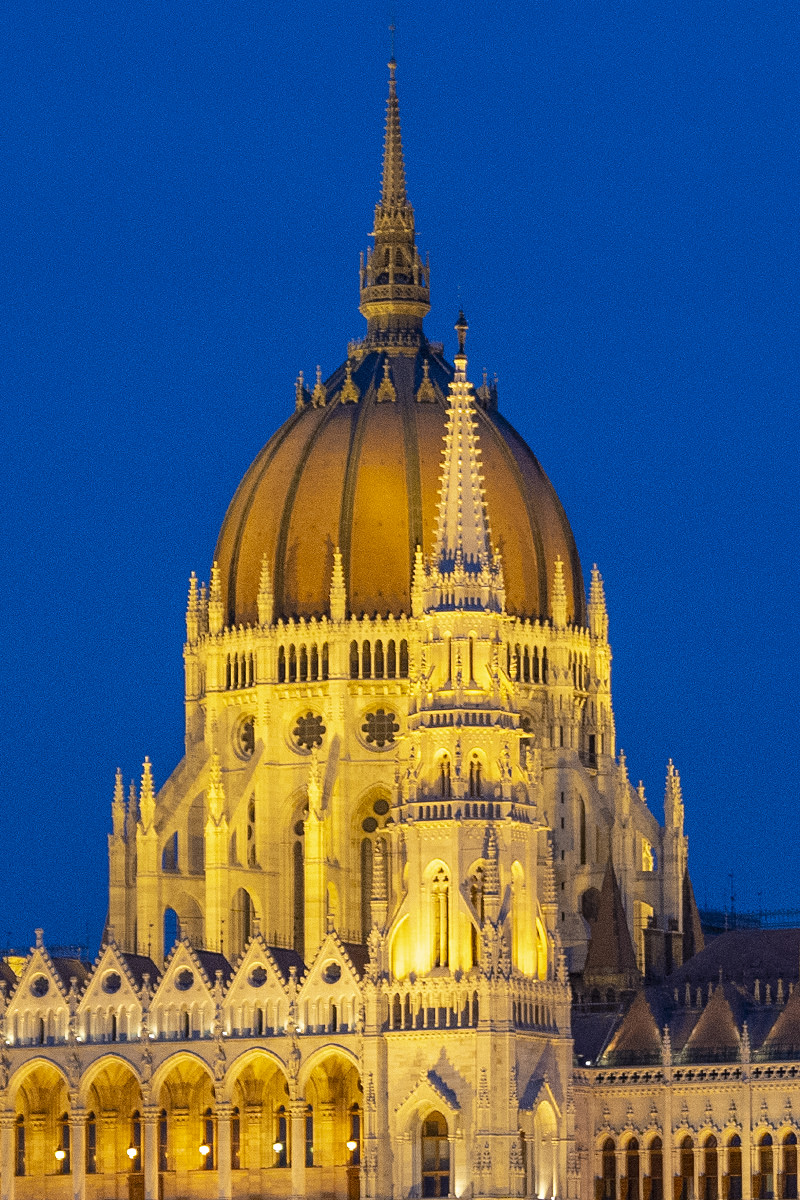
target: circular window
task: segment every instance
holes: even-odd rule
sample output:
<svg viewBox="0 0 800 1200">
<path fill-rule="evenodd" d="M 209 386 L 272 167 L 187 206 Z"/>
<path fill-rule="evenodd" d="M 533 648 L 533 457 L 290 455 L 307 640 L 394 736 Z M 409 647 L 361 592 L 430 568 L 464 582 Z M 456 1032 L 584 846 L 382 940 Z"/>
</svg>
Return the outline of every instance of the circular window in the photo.
<svg viewBox="0 0 800 1200">
<path fill-rule="evenodd" d="M 385 799 L 380 799 L 375 802 L 373 808 L 374 812 L 379 815 L 385 815 L 389 810 L 389 802 Z"/>
<path fill-rule="evenodd" d="M 380 708 L 375 711 L 367 713 L 362 728 L 366 742 L 369 746 L 380 749 L 395 742 L 395 736 L 399 731 L 396 715 L 392 712 Z"/>
<path fill-rule="evenodd" d="M 261 965 L 255 965 L 250 973 L 248 979 L 249 984 L 254 988 L 258 988 L 264 985 L 268 977 L 266 969 Z"/>
<path fill-rule="evenodd" d="M 253 716 L 245 716 L 239 720 L 234 730 L 234 748 L 238 756 L 246 760 L 251 758 L 254 752 L 255 743 L 254 720 Z"/>
<path fill-rule="evenodd" d="M 339 963 L 332 961 L 325 966 L 322 973 L 322 978 L 325 983 L 330 984 L 334 984 L 340 980 L 341 976 L 341 967 Z"/>
<path fill-rule="evenodd" d="M 120 975 L 113 971 L 106 974 L 102 982 L 102 990 L 108 994 L 113 994 L 119 991 L 122 981 Z"/>
<path fill-rule="evenodd" d="M 374 832 L 378 828 L 378 823 L 374 817 L 367 817 L 362 823 L 362 828 L 365 832 L 370 833 Z"/>
<path fill-rule="evenodd" d="M 178 990 L 187 991 L 192 987 L 194 980 L 194 976 L 192 971 L 188 969 L 182 969 L 177 975 L 175 981 L 175 985 Z"/>
<path fill-rule="evenodd" d="M 43 975 L 35 976 L 30 985 L 30 991 L 33 996 L 38 997 L 43 997 L 48 993 L 50 985 L 49 979 Z"/>
<path fill-rule="evenodd" d="M 293 730 L 292 735 L 295 746 L 299 749 L 309 751 L 322 744 L 323 736 L 326 731 L 322 716 L 309 712 L 299 717 Z"/>
</svg>

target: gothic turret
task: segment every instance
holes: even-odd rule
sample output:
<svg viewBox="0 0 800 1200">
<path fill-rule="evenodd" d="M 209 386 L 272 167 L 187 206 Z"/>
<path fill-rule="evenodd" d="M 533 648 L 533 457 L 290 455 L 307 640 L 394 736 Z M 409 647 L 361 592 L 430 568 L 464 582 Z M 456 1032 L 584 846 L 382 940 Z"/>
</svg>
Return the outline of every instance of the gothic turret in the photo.
<svg viewBox="0 0 800 1200">
<path fill-rule="evenodd" d="M 396 63 L 393 57 L 389 64 L 390 76 L 385 129 L 381 200 L 376 207 L 373 232 L 374 246 L 360 264 L 360 311 L 366 317 L 368 325 L 366 344 L 369 348 L 391 348 L 396 352 L 406 348 L 414 354 L 423 341 L 422 322 L 430 307 L 428 269 L 422 262 L 415 243 L 414 212 L 407 198 L 398 101 L 395 81 Z"/>
</svg>

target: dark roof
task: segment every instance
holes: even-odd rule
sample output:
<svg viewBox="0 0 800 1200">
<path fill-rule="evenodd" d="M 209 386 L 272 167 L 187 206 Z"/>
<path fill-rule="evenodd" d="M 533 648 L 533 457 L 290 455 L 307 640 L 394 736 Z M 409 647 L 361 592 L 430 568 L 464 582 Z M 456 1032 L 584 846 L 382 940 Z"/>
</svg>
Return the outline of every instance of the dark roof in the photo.
<svg viewBox="0 0 800 1200">
<path fill-rule="evenodd" d="M 151 989 L 154 988 L 158 981 L 161 973 L 155 963 L 148 956 L 121 952 L 120 956 L 124 961 L 137 987 L 142 988 L 145 973 L 149 975 Z"/>
<path fill-rule="evenodd" d="M 363 978 L 369 958 L 369 951 L 368 947 L 360 943 L 343 942 L 342 945 L 352 963 L 359 978 Z"/>
<path fill-rule="evenodd" d="M 596 1064 L 620 1019 L 621 1013 L 619 1009 L 599 1012 L 585 1011 L 577 1011 L 573 1013 L 571 1025 L 574 1045 L 574 1052 L 580 1064 L 588 1061 Z"/>
<path fill-rule="evenodd" d="M 4 960 L 0 958 L 0 980 L 5 982 L 7 995 L 16 985 L 18 978 L 8 963 Z"/>
<path fill-rule="evenodd" d="M 302 976 L 305 970 L 305 965 L 301 956 L 295 951 L 289 948 L 268 946 L 269 952 L 284 980 L 288 980 L 291 967 L 295 967 L 298 979 Z"/>
<path fill-rule="evenodd" d="M 639 973 L 620 891 L 611 860 L 607 865 L 599 898 L 597 918 L 592 929 L 583 972 L 585 984 L 590 987 L 595 983 L 603 985 L 614 982 L 621 986 L 629 986 L 638 979 Z"/>
<path fill-rule="evenodd" d="M 205 972 L 211 984 L 215 982 L 217 970 L 221 972 L 223 983 L 228 983 L 233 973 L 233 968 L 226 958 L 221 953 L 205 950 L 194 950 L 193 953 Z"/>
<path fill-rule="evenodd" d="M 797 980 L 800 957 L 800 929 L 757 930 L 732 930 L 715 937 L 697 954 L 671 975 L 667 981 L 668 985 L 682 989 L 687 981 L 693 987 L 716 983 L 721 979 L 750 984 L 759 978 L 762 988 L 768 981 L 774 990 L 778 980 L 782 979 L 788 991 L 788 981 Z"/>
<path fill-rule="evenodd" d="M 71 985 L 71 979 L 75 977 L 79 989 L 84 984 L 90 973 L 90 968 L 78 958 L 66 957 L 51 957 L 50 961 L 54 970 L 63 984 L 64 988 L 68 991 Z"/>
<path fill-rule="evenodd" d="M 661 1060 L 662 1054 L 661 1034 L 654 1014 L 651 1008 L 646 992 L 643 990 L 637 993 L 603 1054 L 603 1059 L 612 1062 L 616 1059 L 626 1062 L 657 1062 Z"/>
</svg>

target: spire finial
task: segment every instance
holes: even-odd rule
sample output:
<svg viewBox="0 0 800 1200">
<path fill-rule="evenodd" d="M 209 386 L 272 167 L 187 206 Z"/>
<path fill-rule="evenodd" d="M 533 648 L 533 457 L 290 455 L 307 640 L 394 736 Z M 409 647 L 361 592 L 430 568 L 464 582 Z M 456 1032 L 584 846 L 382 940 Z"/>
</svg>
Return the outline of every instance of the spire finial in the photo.
<svg viewBox="0 0 800 1200">
<path fill-rule="evenodd" d="M 393 78 L 396 67 L 395 48 L 395 25 L 393 21 L 389 26 L 391 54 L 390 60 L 388 65 Z"/>
<path fill-rule="evenodd" d="M 457 321 L 454 327 L 457 333 L 459 346 L 459 356 L 465 356 L 465 344 L 466 334 L 468 330 L 468 324 L 463 311 L 463 307 L 460 307 Z"/>
</svg>

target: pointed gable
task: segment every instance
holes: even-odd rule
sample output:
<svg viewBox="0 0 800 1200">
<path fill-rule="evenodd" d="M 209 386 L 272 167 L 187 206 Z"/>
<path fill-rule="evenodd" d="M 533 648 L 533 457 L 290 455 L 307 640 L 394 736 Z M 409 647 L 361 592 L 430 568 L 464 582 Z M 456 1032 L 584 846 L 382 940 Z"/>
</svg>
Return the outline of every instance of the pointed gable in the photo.
<svg viewBox="0 0 800 1200">
<path fill-rule="evenodd" d="M 52 1044 L 66 1039 L 70 1016 L 69 994 L 71 986 L 69 978 L 65 981 L 62 973 L 67 960 L 56 960 L 61 969 L 51 959 L 45 947 L 40 943 L 32 949 L 6 1010 L 6 1035 L 12 1044 Z M 80 983 L 86 976 L 86 967 L 81 963 Z"/>
<path fill-rule="evenodd" d="M 100 949 L 92 971 L 84 988 L 78 1008 L 80 1021 L 85 1037 L 94 1040 L 127 1040 L 140 1036 L 142 1010 L 141 985 L 131 972 L 127 959 L 113 940 Z M 151 959 L 134 955 L 150 965 L 153 980 L 157 979 L 157 969 Z"/>
<path fill-rule="evenodd" d="M 726 1059 L 734 1060 L 739 1057 L 740 1045 L 740 1036 L 736 1018 L 724 986 L 720 984 L 716 988 L 707 1004 L 700 1014 L 696 1023 L 685 1044 L 683 1055 L 688 1061 L 701 1061 L 709 1058 L 713 1060 Z"/>
<path fill-rule="evenodd" d="M 298 995 L 302 1023 L 308 1030 L 333 1031 L 355 1028 L 361 1004 L 361 993 L 358 973 L 344 945 L 335 932 L 328 932 L 301 985 Z"/>
<path fill-rule="evenodd" d="M 661 1061 L 662 1049 L 660 1032 L 652 1009 L 644 991 L 640 991 L 636 995 L 616 1032 L 611 1039 L 602 1057 L 603 1061 L 616 1065 L 621 1064 L 634 1065 Z"/>
<path fill-rule="evenodd" d="M 157 1035 L 181 1037 L 201 1037 L 210 1032 L 216 1009 L 213 980 L 209 978 L 206 966 L 215 967 L 215 960 L 223 956 L 195 951 L 185 938 L 176 943 L 170 954 L 150 1005 L 150 1028 Z"/>
<path fill-rule="evenodd" d="M 288 994 L 285 977 L 261 934 L 256 934 L 249 943 L 235 968 L 225 996 L 226 1022 L 230 1032 L 244 1036 L 276 1033 L 282 1031 L 288 1016 Z"/>
<path fill-rule="evenodd" d="M 768 1033 L 761 1046 L 761 1054 L 766 1058 L 797 1058 L 800 1054 L 800 986 L 795 985 L 784 1008 L 780 1013 Z"/>
<path fill-rule="evenodd" d="M 584 969 L 584 981 L 587 986 L 612 986 L 624 989 L 634 987 L 640 978 L 620 891 L 610 859 L 604 877 L 598 905 L 597 919 L 592 929 Z"/>
</svg>

